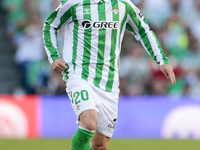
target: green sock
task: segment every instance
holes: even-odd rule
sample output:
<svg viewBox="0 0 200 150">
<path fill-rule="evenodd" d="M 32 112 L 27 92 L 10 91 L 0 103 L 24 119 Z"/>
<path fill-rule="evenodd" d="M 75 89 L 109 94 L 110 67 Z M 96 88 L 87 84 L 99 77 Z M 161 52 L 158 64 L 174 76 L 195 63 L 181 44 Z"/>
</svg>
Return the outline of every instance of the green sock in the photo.
<svg viewBox="0 0 200 150">
<path fill-rule="evenodd" d="M 71 146 L 71 150 L 90 150 L 90 146 L 91 138 L 93 137 L 94 133 L 93 131 L 90 131 L 86 129 L 85 131 L 83 127 L 82 130 L 80 127 L 75 134 L 72 140 Z"/>
</svg>

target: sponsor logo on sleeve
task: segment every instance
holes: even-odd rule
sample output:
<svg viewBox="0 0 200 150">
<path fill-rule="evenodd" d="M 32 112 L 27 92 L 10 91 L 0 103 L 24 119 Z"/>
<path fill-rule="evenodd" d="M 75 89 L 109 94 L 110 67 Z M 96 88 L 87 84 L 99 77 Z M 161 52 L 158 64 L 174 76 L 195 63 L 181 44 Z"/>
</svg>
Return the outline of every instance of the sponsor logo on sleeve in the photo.
<svg viewBox="0 0 200 150">
<path fill-rule="evenodd" d="M 142 19 L 143 15 L 140 11 L 139 15 Z"/>
</svg>

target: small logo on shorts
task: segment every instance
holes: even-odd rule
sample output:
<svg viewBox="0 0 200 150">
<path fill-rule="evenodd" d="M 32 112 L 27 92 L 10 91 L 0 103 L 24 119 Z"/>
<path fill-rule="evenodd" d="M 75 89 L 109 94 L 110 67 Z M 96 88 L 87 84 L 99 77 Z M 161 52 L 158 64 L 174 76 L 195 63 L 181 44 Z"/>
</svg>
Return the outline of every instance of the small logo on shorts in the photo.
<svg viewBox="0 0 200 150">
<path fill-rule="evenodd" d="M 109 126 L 107 127 L 115 129 L 117 119 L 113 119 L 113 121 L 110 121 L 113 123 L 107 125 Z"/>
<path fill-rule="evenodd" d="M 77 110 L 80 110 L 80 105 L 77 105 Z"/>
</svg>

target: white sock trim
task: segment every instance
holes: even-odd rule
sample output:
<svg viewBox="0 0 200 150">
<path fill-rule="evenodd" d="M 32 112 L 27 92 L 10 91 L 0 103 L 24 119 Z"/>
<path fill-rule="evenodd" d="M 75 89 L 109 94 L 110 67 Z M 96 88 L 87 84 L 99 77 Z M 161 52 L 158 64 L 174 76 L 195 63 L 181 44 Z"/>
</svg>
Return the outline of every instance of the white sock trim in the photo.
<svg viewBox="0 0 200 150">
<path fill-rule="evenodd" d="M 90 148 L 93 150 L 94 150 L 92 147 L 91 141 L 90 143 Z"/>
<path fill-rule="evenodd" d="M 95 133 L 95 131 L 92 131 L 81 126 L 79 126 L 80 129 L 93 133 Z"/>
</svg>

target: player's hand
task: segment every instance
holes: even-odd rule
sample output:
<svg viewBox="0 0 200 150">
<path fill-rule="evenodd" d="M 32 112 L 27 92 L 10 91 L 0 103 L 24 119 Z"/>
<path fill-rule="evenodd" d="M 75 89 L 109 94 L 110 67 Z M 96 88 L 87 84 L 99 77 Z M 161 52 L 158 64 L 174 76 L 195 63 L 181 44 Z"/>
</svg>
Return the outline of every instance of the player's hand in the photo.
<svg viewBox="0 0 200 150">
<path fill-rule="evenodd" d="M 68 68 L 65 64 L 65 61 L 60 58 L 57 59 L 52 63 L 52 67 L 54 71 L 61 73 L 62 72 Z"/>
<path fill-rule="evenodd" d="M 169 78 L 171 82 L 171 83 L 173 86 L 176 82 L 175 75 L 171 66 L 172 65 L 166 64 L 162 65 L 160 67 L 161 72 L 167 77 L 165 78 Z"/>
</svg>

